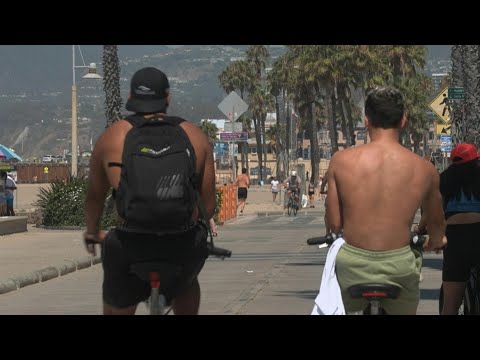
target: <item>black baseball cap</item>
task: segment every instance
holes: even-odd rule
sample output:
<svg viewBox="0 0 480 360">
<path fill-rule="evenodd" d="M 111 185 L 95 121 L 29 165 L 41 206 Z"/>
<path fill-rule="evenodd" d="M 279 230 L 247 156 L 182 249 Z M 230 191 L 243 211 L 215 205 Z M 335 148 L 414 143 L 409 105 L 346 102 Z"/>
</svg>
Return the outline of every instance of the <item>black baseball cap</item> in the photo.
<svg viewBox="0 0 480 360">
<path fill-rule="evenodd" d="M 161 71 L 153 67 L 147 67 L 139 70 L 132 76 L 130 87 L 130 97 L 127 101 L 126 106 L 126 110 L 138 113 L 153 113 L 165 110 L 167 105 L 167 99 L 169 92 L 169 83 L 166 75 Z"/>
</svg>

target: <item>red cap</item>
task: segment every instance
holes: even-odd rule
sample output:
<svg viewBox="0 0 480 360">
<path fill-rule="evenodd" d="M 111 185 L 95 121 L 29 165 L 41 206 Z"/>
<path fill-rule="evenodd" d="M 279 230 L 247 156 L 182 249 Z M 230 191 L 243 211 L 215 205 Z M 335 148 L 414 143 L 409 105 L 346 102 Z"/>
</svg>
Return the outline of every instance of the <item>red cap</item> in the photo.
<svg viewBox="0 0 480 360">
<path fill-rule="evenodd" d="M 452 151 L 450 157 L 451 158 L 453 163 L 457 164 L 461 164 L 474 160 L 478 159 L 480 156 L 477 151 L 476 147 L 472 144 L 462 143 L 455 146 L 455 147 Z"/>
</svg>

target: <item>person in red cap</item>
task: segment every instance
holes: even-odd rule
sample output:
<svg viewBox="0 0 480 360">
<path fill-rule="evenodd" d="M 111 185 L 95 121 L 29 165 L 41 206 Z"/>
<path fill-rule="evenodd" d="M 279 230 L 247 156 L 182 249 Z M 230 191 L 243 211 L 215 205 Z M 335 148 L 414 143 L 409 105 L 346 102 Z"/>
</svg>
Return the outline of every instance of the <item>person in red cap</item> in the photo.
<svg viewBox="0 0 480 360">
<path fill-rule="evenodd" d="M 444 297 L 442 315 L 456 315 L 462 302 L 465 289 L 465 285 L 470 273 L 470 267 L 480 263 L 480 242 L 478 238 L 480 231 L 480 176 L 479 155 L 475 146 L 471 144 L 461 143 L 453 149 L 450 156 L 451 164 L 440 176 L 440 191 L 442 195 L 445 215 L 447 224 L 446 233 L 448 243 L 443 252 L 443 267 L 442 271 L 443 291 Z"/>
</svg>

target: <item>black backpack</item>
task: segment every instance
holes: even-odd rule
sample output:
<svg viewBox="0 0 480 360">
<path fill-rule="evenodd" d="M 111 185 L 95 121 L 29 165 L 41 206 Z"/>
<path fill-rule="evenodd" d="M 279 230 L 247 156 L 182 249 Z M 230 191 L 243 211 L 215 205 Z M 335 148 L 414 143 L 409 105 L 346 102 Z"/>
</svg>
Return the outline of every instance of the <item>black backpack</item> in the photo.
<svg viewBox="0 0 480 360">
<path fill-rule="evenodd" d="M 133 127 L 126 135 L 124 144 L 120 184 L 116 193 L 116 205 L 118 213 L 125 221 L 125 229 L 142 232 L 161 233 L 178 232 L 188 230 L 192 225 L 192 215 L 197 204 L 198 196 L 197 186 L 198 180 L 196 173 L 196 159 L 194 149 L 185 131 L 178 125 L 186 120 L 177 117 L 163 116 L 147 119 L 139 115 L 132 115 L 125 118 Z"/>
</svg>

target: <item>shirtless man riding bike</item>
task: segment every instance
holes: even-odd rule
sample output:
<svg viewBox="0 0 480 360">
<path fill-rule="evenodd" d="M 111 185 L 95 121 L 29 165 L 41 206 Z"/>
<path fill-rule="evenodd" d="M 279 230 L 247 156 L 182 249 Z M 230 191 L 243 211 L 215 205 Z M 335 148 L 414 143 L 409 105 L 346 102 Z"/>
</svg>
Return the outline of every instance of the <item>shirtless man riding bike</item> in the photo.
<svg viewBox="0 0 480 360">
<path fill-rule="evenodd" d="M 364 299 L 351 299 L 347 289 L 354 285 L 369 283 L 391 284 L 401 287 L 401 292 L 397 299 L 386 299 L 382 305 L 388 314 L 416 314 L 419 298 L 419 271 L 421 264 L 421 257 L 415 255 L 410 248 L 411 228 L 414 217 L 421 205 L 427 220 L 430 238 L 424 249 L 428 251 L 442 247 L 444 243 L 445 222 L 442 208 L 438 173 L 432 164 L 399 144 L 399 132 L 408 123 L 404 113 L 404 98 L 398 90 L 391 88 L 376 88 L 368 94 L 365 105 L 365 124 L 368 129 L 371 143 L 336 152 L 329 165 L 328 174 L 327 220 L 329 229 L 336 234 L 343 232 L 345 243 L 339 251 L 336 260 L 336 273 L 346 312 L 362 311 L 364 304 Z M 361 188 L 358 187 L 358 179 L 361 179 Z"/>
</svg>

